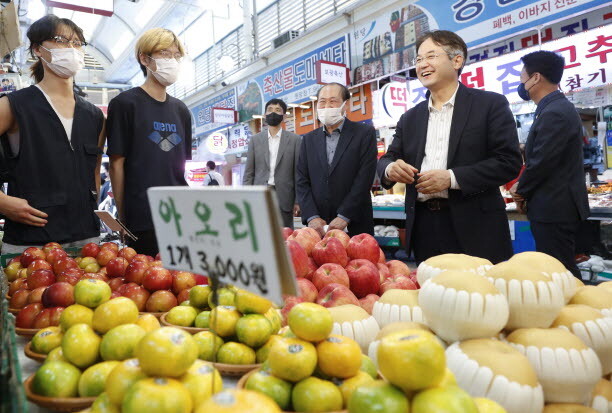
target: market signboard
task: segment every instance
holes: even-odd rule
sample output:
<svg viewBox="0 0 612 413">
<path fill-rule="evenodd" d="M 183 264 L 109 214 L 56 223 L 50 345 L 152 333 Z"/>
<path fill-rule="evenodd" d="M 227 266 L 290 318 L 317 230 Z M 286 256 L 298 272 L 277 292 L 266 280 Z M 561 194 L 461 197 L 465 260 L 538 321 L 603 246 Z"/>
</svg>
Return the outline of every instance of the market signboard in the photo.
<svg viewBox="0 0 612 413">
<path fill-rule="evenodd" d="M 297 291 L 293 267 L 290 263 L 281 232 L 281 222 L 275 195 L 269 188 L 256 186 L 237 189 L 226 187 L 202 187 L 196 188 L 174 187 L 158 187 L 147 190 L 161 256 L 165 268 L 201 273 L 221 283 L 228 284 L 254 292 L 278 304 L 283 302 L 283 294 L 295 295 Z"/>
<path fill-rule="evenodd" d="M 209 133 L 227 127 L 227 124 L 223 123 L 213 123 L 213 108 L 223 108 L 235 110 L 236 108 L 236 92 L 234 88 L 232 89 L 198 104 L 191 109 L 194 120 L 195 131 L 194 132 L 195 136 Z"/>
<path fill-rule="evenodd" d="M 520 83 L 520 72 L 523 66 L 521 57 L 531 52 L 539 50 L 549 50 L 558 52 L 565 58 L 566 66 L 560 86 L 562 91 L 567 93 L 584 88 L 598 87 L 612 82 L 612 56 L 612 35 L 607 27 L 602 27 L 553 41 L 512 53 L 466 66 L 461 75 L 461 82 L 466 86 L 495 92 L 505 95 L 510 103 L 522 101 L 517 92 L 517 88 Z M 426 90 L 417 79 L 409 82 L 410 100 L 415 104 L 425 99 Z"/>
</svg>

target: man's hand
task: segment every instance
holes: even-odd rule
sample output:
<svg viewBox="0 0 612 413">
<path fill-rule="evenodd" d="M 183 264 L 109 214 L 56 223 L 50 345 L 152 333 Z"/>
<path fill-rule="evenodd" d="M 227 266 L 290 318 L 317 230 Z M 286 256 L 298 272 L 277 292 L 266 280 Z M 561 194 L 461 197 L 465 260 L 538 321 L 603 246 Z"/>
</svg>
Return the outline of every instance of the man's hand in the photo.
<svg viewBox="0 0 612 413">
<path fill-rule="evenodd" d="M 4 214 L 10 220 L 24 224 L 39 227 L 44 227 L 47 222 L 47 214 L 30 206 L 26 199 L 9 196 L 0 197 L 0 213 Z"/>
<path fill-rule="evenodd" d="M 517 207 L 517 211 L 521 214 L 526 214 L 527 212 L 527 204 L 526 200 L 516 200 L 515 198 L 515 202 Z"/>
<path fill-rule="evenodd" d="M 298 204 L 294 204 L 293 211 L 293 216 L 295 217 L 299 217 L 301 212 L 300 208 Z"/>
<path fill-rule="evenodd" d="M 323 219 L 319 218 L 314 218 L 308 223 L 308 227 L 315 229 L 321 236 L 322 238 L 325 234 L 324 227 L 327 223 Z"/>
<path fill-rule="evenodd" d="M 408 184 L 413 184 L 414 180 L 415 173 L 418 173 L 418 170 L 414 167 L 408 164 L 399 158 L 391 167 L 388 174 L 388 180 L 394 182 Z"/>
<path fill-rule="evenodd" d="M 518 182 L 516 182 L 509 190 L 510 193 L 517 207 L 517 211 L 521 214 L 526 214 L 527 210 L 527 200 L 521 195 L 517 193 Z"/>
<path fill-rule="evenodd" d="M 449 170 L 431 170 L 421 173 L 419 173 L 416 188 L 419 193 L 426 194 L 431 194 L 443 191 L 449 189 L 451 185 L 451 176 Z"/>
<path fill-rule="evenodd" d="M 338 229 L 342 231 L 344 231 L 347 226 L 348 226 L 348 222 L 343 219 L 339 217 L 337 217 L 331 221 L 328 227 L 328 231 L 330 231 L 334 229 Z"/>
</svg>

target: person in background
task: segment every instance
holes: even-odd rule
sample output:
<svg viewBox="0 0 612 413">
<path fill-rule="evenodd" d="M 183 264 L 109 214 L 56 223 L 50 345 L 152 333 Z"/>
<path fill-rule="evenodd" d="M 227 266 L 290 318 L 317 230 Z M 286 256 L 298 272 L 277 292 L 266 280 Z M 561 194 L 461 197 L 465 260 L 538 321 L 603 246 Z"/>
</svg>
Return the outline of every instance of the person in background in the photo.
<svg viewBox="0 0 612 413">
<path fill-rule="evenodd" d="M 74 77 L 84 64 L 84 48 L 86 44 L 82 29 L 70 20 L 48 15 L 34 22 L 28 30 L 29 50 L 34 62 L 30 70 L 35 81 L 34 85 L 9 94 L 0 99 L 0 136 L 5 135 L 3 145 L 7 172 L 8 194 L 0 193 L 0 213 L 5 216 L 3 254 L 20 253 L 29 246 L 41 246 L 49 242 L 60 242 L 66 247 L 80 247 L 86 243 L 99 241 L 100 225 L 95 213 L 100 183 L 100 162 L 105 140 L 104 117 L 101 110 L 73 92 Z"/>
<path fill-rule="evenodd" d="M 143 85 L 123 92 L 110 101 L 108 109 L 108 154 L 110 158 L 110 175 L 119 217 L 139 240 L 128 242 L 139 253 L 154 255 L 158 252 L 157 242 L 147 195 L 147 188 L 159 186 L 188 186 L 184 174 L 186 160 L 191 159 L 192 128 L 190 112 L 183 102 L 167 94 L 166 88 L 175 82 L 179 74 L 180 62 L 186 53 L 178 37 L 171 31 L 159 27 L 147 31 L 137 40 L 135 54 L 146 80 Z"/>
<path fill-rule="evenodd" d="M 203 181 L 203 186 L 224 186 L 225 182 L 223 176 L 214 169 L 216 169 L 216 165 L 214 161 L 209 161 L 206 163 L 208 172 Z"/>
<path fill-rule="evenodd" d="M 377 149 L 375 129 L 370 125 L 350 121 L 346 117 L 347 105 L 351 95 L 344 85 L 331 83 L 320 88 L 317 94 L 317 116 L 323 126 L 305 135 L 302 140 L 298 165 L 297 193 L 303 222 L 323 235 L 327 225 L 329 230 L 336 229 L 343 230 L 347 229 L 351 236 L 363 233 L 373 234 L 373 213 L 370 190 L 376 171 Z"/>
<path fill-rule="evenodd" d="M 99 200 L 99 204 L 106 199 L 110 186 L 110 178 L 108 174 L 109 168 L 109 162 L 102 162 L 100 174 L 101 180 L 101 186 Z"/>
<path fill-rule="evenodd" d="M 268 127 L 261 132 L 253 136 L 249 144 L 246 167 L 243 180 L 243 185 L 266 185 L 274 189 L 277 195 L 282 220 L 285 227 L 294 228 L 293 216 L 299 216 L 300 209 L 296 201 L 296 188 L 297 170 L 301 140 L 300 136 L 282 129 L 282 124 L 286 118 L 287 106 L 285 102 L 279 99 L 272 99 L 265 105 L 265 120 Z"/>
<path fill-rule="evenodd" d="M 535 120 L 530 129 L 525 148 L 526 166 L 518 182 L 511 190 L 520 212 L 526 212 L 529 219 L 536 246 L 536 250 L 553 256 L 563 263 L 576 277 L 581 278 L 575 259 L 575 239 L 581 222 L 589 217 L 589 207 L 583 167 L 583 154 L 582 125 L 581 120 L 574 106 L 557 88 L 564 72 L 565 61 L 563 57 L 552 51 L 536 51 L 521 57 L 524 66 L 521 72 L 521 83 L 518 89 L 519 96 L 527 101 L 532 100 L 537 104 Z"/>
<path fill-rule="evenodd" d="M 467 46 L 459 36 L 449 31 L 439 30 L 426 33 L 417 40 L 416 74 L 419 80 L 428 90 L 426 100 L 403 114 L 397 125 L 393 141 L 386 153 L 378 162 L 378 171 L 383 187 L 390 188 L 397 182 L 406 183 L 405 205 L 406 209 L 406 243 L 408 255 L 413 250 L 417 263 L 444 253 L 462 253 L 488 259 L 495 263 L 509 259 L 513 253 L 504 201 L 498 188 L 518 176 L 521 165 L 516 126 L 508 101 L 500 94 L 468 88 L 458 81 L 467 55 Z"/>
</svg>

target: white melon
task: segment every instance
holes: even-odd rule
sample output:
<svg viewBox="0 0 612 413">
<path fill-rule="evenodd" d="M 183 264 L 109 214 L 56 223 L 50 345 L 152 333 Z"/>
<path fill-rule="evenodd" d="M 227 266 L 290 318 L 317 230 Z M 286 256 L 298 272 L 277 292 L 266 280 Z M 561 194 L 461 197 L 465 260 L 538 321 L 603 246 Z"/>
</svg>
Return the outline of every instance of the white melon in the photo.
<svg viewBox="0 0 612 413">
<path fill-rule="evenodd" d="M 601 379 L 597 384 L 593 392 L 591 401 L 590 406 L 599 413 L 612 413 L 612 384 L 609 380 Z"/>
<path fill-rule="evenodd" d="M 373 306 L 372 315 L 376 320 L 381 328 L 391 323 L 400 322 L 414 322 L 426 324 L 422 311 L 418 304 L 418 290 L 410 290 L 392 289 L 385 292 Z"/>
<path fill-rule="evenodd" d="M 564 265 L 560 261 L 553 257 L 544 253 L 532 251 L 528 251 L 514 255 L 509 261 L 521 263 L 535 270 L 543 273 L 557 284 L 563 292 L 566 304 L 571 299 L 577 288 L 577 280 L 570 271 L 566 269 Z"/>
<path fill-rule="evenodd" d="M 420 264 L 417 269 L 417 280 L 421 286 L 428 280 L 447 270 L 469 271 L 481 275 L 485 275 L 486 271 L 494 265 L 488 260 L 463 254 L 443 254 L 428 259 Z"/>
<path fill-rule="evenodd" d="M 605 317 L 612 317 L 612 291 L 608 291 L 607 289 L 594 286 L 586 286 L 579 289 L 571 299 L 570 304 L 582 304 L 590 306 L 600 311 Z"/>
<path fill-rule="evenodd" d="M 350 338 L 356 341 L 360 346 L 363 353 L 367 354 L 369 344 L 374 340 L 380 329 L 374 317 L 367 313 L 362 307 L 350 304 L 334 307 L 330 307 L 329 310 L 334 321 L 332 330 L 332 334 L 342 335 Z"/>
</svg>

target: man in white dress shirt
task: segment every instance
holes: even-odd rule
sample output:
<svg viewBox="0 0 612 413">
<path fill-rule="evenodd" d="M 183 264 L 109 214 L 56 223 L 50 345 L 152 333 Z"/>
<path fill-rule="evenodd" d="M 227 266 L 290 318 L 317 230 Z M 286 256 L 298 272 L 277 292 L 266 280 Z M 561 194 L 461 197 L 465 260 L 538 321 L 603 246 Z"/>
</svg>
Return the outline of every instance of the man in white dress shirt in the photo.
<svg viewBox="0 0 612 413">
<path fill-rule="evenodd" d="M 300 136 L 282 129 L 282 124 L 286 117 L 287 105 L 281 99 L 272 99 L 265 105 L 265 120 L 268 127 L 263 129 L 260 133 L 253 136 L 249 144 L 246 167 L 243 179 L 243 185 L 266 185 L 274 189 L 278 199 L 282 220 L 285 227 L 293 228 L 293 217 L 300 215 L 300 210 L 296 200 L 296 169 L 298 161 L 301 140 Z"/>
<path fill-rule="evenodd" d="M 453 32 L 438 30 L 425 34 L 417 40 L 416 74 L 420 81 L 428 90 L 426 100 L 405 113 L 398 122 L 394 139 L 387 152 L 379 161 L 377 169 L 384 188 L 390 188 L 397 182 L 406 183 L 406 242 L 408 253 L 414 251 L 415 259 L 419 262 L 443 253 L 463 253 L 489 259 L 495 263 L 511 258 L 512 248 L 504 203 L 498 187 L 515 178 L 522 167 L 515 122 L 505 97 L 496 93 L 467 88 L 458 81 L 468 52 L 465 42 Z"/>
</svg>

